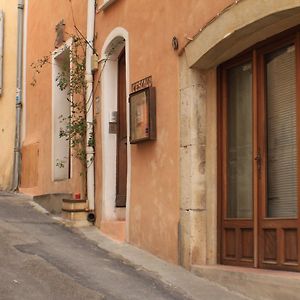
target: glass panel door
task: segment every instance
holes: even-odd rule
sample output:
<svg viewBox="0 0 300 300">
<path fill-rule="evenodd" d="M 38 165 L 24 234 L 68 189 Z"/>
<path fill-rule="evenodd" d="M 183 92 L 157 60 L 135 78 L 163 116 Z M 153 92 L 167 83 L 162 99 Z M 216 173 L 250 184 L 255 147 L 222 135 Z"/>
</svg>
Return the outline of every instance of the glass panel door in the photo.
<svg viewBox="0 0 300 300">
<path fill-rule="evenodd" d="M 221 118 L 219 125 L 220 135 L 219 139 L 220 145 L 219 164 L 220 168 L 219 179 L 220 185 L 219 194 L 221 206 L 221 262 L 225 264 L 243 266 L 253 266 L 263 268 L 285 270 L 300 271 L 300 223 L 298 203 L 299 167 L 300 125 L 299 121 L 300 101 L 299 97 L 300 85 L 300 32 L 295 35 L 287 36 L 259 46 L 252 51 L 246 52 L 221 66 L 220 71 L 221 84 L 219 114 Z"/>
<path fill-rule="evenodd" d="M 253 183 L 253 162 L 252 158 L 253 154 L 252 145 L 253 136 L 252 95 L 252 66 L 251 57 L 248 56 L 243 63 L 236 64 L 225 69 L 223 73 L 223 83 L 227 86 L 223 91 L 222 127 L 224 135 L 222 147 L 223 151 L 222 158 L 223 167 L 222 169 L 223 183 L 222 196 L 224 200 L 222 227 L 222 263 L 233 265 L 253 266 L 254 262 L 254 249 L 253 212 L 253 193 L 252 189 Z"/>
<path fill-rule="evenodd" d="M 252 197 L 253 199 L 252 190 L 252 63 L 247 63 L 228 70 L 228 106 L 227 110 L 228 130 L 228 173 L 227 218 L 252 218 Z"/>
<path fill-rule="evenodd" d="M 260 142 L 259 146 L 263 149 L 262 164 L 263 165 L 259 193 L 260 216 L 258 229 L 259 241 L 259 266 L 263 268 L 286 270 L 300 270 L 300 249 L 298 209 L 298 197 L 297 144 L 297 94 L 296 53 L 296 45 L 292 42 L 271 52 L 269 46 L 265 50 L 269 52 L 262 53 L 260 57 L 262 74 L 260 84 L 263 92 L 258 101 L 261 105 L 261 112 L 258 119 L 261 125 Z"/>
<path fill-rule="evenodd" d="M 295 46 L 291 46 L 285 47 L 270 54 L 266 55 L 266 99 L 267 121 L 267 212 L 267 217 L 275 218 L 297 217 L 297 154 L 296 131 L 296 69 Z"/>
</svg>

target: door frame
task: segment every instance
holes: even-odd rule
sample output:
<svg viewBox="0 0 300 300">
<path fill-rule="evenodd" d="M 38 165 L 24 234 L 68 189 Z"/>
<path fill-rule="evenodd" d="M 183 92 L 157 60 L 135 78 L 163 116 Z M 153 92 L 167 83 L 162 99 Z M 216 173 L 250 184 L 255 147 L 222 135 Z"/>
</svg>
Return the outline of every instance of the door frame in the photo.
<svg viewBox="0 0 300 300">
<path fill-rule="evenodd" d="M 101 217 L 101 222 L 111 222 L 118 221 L 120 217 L 119 213 L 116 209 L 115 205 L 116 183 L 116 168 L 112 168 L 116 163 L 116 134 L 109 134 L 109 125 L 111 113 L 117 110 L 117 64 L 118 56 L 125 46 L 126 60 L 126 98 L 128 98 L 130 90 L 129 37 L 127 30 L 121 27 L 115 27 L 107 37 L 104 43 L 101 51 L 100 68 L 102 73 L 101 78 L 101 88 L 100 93 L 101 97 L 97 100 L 95 105 L 96 115 L 99 114 L 100 122 L 101 125 L 99 129 L 101 137 L 100 148 L 101 158 L 95 161 L 99 167 L 101 174 L 98 175 L 99 187 L 96 186 L 96 193 L 99 200 L 99 213 Z M 131 150 L 130 143 L 127 143 L 127 200 L 125 212 L 123 211 L 121 217 L 122 221 L 124 218 L 124 212 L 126 221 L 126 240 L 129 240 L 129 218 L 130 212 L 131 174 Z M 127 128 L 129 128 L 128 118 L 129 112 L 129 106 L 127 102 L 126 112 L 127 114 Z"/>
<path fill-rule="evenodd" d="M 296 74 L 296 137 L 299 137 L 300 131 L 300 124 L 299 120 L 300 108 L 300 72 L 298 71 L 300 66 L 300 32 L 298 28 L 295 32 L 292 30 L 281 36 L 270 43 L 257 50 L 258 68 L 258 80 L 262 82 L 261 87 L 258 91 L 258 114 L 261 121 L 258 130 L 258 139 L 262 154 L 262 163 L 261 168 L 262 170 L 261 179 L 258 183 L 258 210 L 259 214 L 257 228 L 258 226 L 258 268 L 281 270 L 284 266 L 284 270 L 295 271 L 300 271 L 300 192 L 300 180 L 299 176 L 300 158 L 300 142 L 299 138 L 296 139 L 297 149 L 297 208 L 297 217 L 291 217 L 267 218 L 267 200 L 266 196 L 267 192 L 267 146 L 266 112 L 266 91 L 265 63 L 263 57 L 265 54 L 270 53 L 292 44 L 295 46 Z M 289 263 L 284 260 L 285 256 L 284 241 L 285 243 L 285 231 L 291 229 L 297 229 L 297 241 L 298 263 Z M 277 253 L 276 264 L 269 262 L 264 259 L 264 229 L 275 230 L 277 243 L 276 250 Z"/>
<path fill-rule="evenodd" d="M 238 219 L 224 217 L 227 211 L 227 187 L 226 183 L 227 177 L 227 159 L 228 155 L 227 142 L 228 141 L 227 134 L 227 109 L 228 97 L 223 95 L 227 95 L 227 85 L 225 84 L 227 77 L 226 73 L 229 69 L 244 63 L 252 62 L 252 58 L 251 51 L 247 51 L 227 62 L 218 68 L 219 89 L 218 96 L 218 162 L 218 211 L 219 215 L 218 222 L 218 247 L 219 253 L 218 262 L 224 264 L 248 267 L 254 267 L 256 262 L 256 253 L 254 250 L 256 245 L 254 245 L 253 254 L 253 259 L 247 258 L 242 258 L 240 255 L 241 249 L 239 244 L 241 237 L 241 231 L 252 229 L 253 233 L 253 244 L 255 241 L 255 228 L 254 223 L 256 219 L 254 212 L 256 194 L 253 188 L 252 214 L 252 218 Z M 225 258 L 225 247 L 223 241 L 225 226 L 229 230 L 235 230 L 235 241 L 234 246 L 236 253 L 236 259 L 229 257 Z M 254 136 L 255 134 L 254 121 L 252 117 L 252 130 L 253 134 L 252 141 L 252 150 L 254 154 L 255 149 Z M 254 115 L 254 101 L 252 102 L 253 117 Z M 255 170 L 253 161 L 253 179 Z M 254 180 L 252 180 L 252 185 L 254 188 Z M 239 262 L 234 261 L 238 258 Z M 253 83 L 251 88 L 254 88 Z"/>
<path fill-rule="evenodd" d="M 262 264 L 262 254 L 261 247 L 262 243 L 261 224 L 263 219 L 272 222 L 272 218 L 264 218 L 265 204 L 266 199 L 262 199 L 262 195 L 266 192 L 262 187 L 266 188 L 266 143 L 265 130 L 262 126 L 265 126 L 265 114 L 264 109 L 260 106 L 265 104 L 260 100 L 265 98 L 265 91 L 264 84 L 258 85 L 258 82 L 263 83 L 265 75 L 263 55 L 282 47 L 289 43 L 294 42 L 296 47 L 296 70 L 300 70 L 300 30 L 300 26 L 291 29 L 270 38 L 253 46 L 232 59 L 219 66 L 217 70 L 218 85 L 217 104 L 217 144 L 218 159 L 217 157 L 218 203 L 218 263 L 252 267 L 258 268 L 283 269 L 279 266 Z M 227 206 L 226 174 L 227 162 L 226 158 L 227 156 L 227 121 L 226 116 L 227 106 L 226 85 L 226 73 L 229 68 L 247 61 L 247 57 L 252 62 L 253 78 L 252 87 L 253 91 L 252 100 L 252 108 L 253 110 L 252 123 L 253 171 L 253 180 L 252 184 L 253 194 L 253 245 L 254 249 L 253 264 L 241 263 L 231 263 L 224 258 L 224 223 Z M 300 250 L 300 138 L 297 138 L 297 149 L 298 199 L 298 216 L 297 220 L 298 226 L 298 267 L 293 266 L 284 265 L 284 270 L 299 271 L 300 261 L 299 248 Z M 296 72 L 296 104 L 297 116 L 300 115 L 300 71 Z M 263 157 L 261 167 L 261 174 L 258 168 L 258 164 L 255 160 L 259 148 L 264 142 L 264 149 L 261 149 Z M 297 117 L 297 137 L 300 136 L 300 122 Z M 288 219 L 281 218 L 286 224 L 287 229 L 291 225 Z M 279 251 L 283 251 L 281 245 Z M 263 180 L 265 184 L 262 184 Z"/>
<path fill-rule="evenodd" d="M 127 185 L 127 170 L 128 166 L 127 159 L 128 132 L 127 111 L 127 106 L 126 87 L 126 52 L 125 47 L 121 51 L 118 57 L 118 84 L 117 89 L 118 87 L 117 106 L 117 129 L 116 156 L 117 154 L 116 163 L 116 196 L 115 207 L 118 208 L 126 207 Z M 126 167 L 124 164 L 120 164 L 121 148 L 121 144 L 123 139 L 125 139 L 121 137 L 123 131 L 121 125 L 125 126 L 126 136 L 126 141 L 125 143 L 126 147 L 126 151 L 124 159 L 126 159 Z M 121 61 L 122 59 L 124 62 L 124 73 L 122 74 L 125 78 L 120 77 Z M 125 185 L 125 194 L 119 194 L 120 190 L 122 185 Z M 123 177 L 120 181 L 121 174 L 125 171 L 124 180 Z M 125 119 L 121 124 L 121 119 Z M 125 91 L 120 89 L 124 87 Z M 120 170 L 122 168 L 127 168 L 124 170 Z M 123 109 L 121 112 L 121 105 Z M 121 102 L 124 102 L 122 106 Z M 125 92 L 123 96 L 123 92 Z"/>
</svg>

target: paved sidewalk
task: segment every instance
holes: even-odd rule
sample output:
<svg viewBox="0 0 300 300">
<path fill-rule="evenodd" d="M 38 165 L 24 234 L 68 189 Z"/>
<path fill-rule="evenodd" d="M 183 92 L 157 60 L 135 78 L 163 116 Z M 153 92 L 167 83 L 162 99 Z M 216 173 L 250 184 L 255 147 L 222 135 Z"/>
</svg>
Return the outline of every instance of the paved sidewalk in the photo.
<svg viewBox="0 0 300 300">
<path fill-rule="evenodd" d="M 200 278 L 180 267 L 166 262 L 146 252 L 126 243 L 121 243 L 111 240 L 100 233 L 96 227 L 91 226 L 67 228 L 70 223 L 52 215 L 35 203 L 28 197 L 17 194 L 0 192 L 0 275 L 2 279 L 0 283 L 0 300 L 13 299 L 31 300 L 48 299 L 62 300 L 97 299 L 160 300 L 164 299 L 183 300 L 242 300 L 247 298 L 231 292 L 221 286 Z"/>
<path fill-rule="evenodd" d="M 226 300 L 251 299 L 232 292 L 221 286 L 207 280 L 200 278 L 181 267 L 169 263 L 156 257 L 147 252 L 137 248 L 127 243 L 118 242 L 110 239 L 104 235 L 94 226 L 90 226 L 78 228 L 76 229 L 87 238 L 97 243 L 98 247 L 107 251 L 112 255 L 121 259 L 129 264 L 133 265 L 138 269 L 142 269 L 151 272 L 152 276 L 158 279 L 167 285 L 174 287 L 183 292 L 192 299 L 219 300 Z"/>
</svg>

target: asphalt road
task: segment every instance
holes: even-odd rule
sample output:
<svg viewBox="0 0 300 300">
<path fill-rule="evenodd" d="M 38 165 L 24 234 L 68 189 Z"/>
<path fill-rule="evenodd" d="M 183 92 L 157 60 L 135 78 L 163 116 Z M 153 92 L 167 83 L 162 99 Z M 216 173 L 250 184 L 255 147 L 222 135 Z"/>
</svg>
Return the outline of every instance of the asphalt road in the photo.
<svg viewBox="0 0 300 300">
<path fill-rule="evenodd" d="M 28 199 L 8 193 L 0 193 L 0 299 L 7 300 L 13 299 L 22 300 L 44 300 L 51 299 L 55 300 L 100 299 L 132 299 L 145 300 L 176 299 L 184 300 L 189 298 L 174 287 L 165 285 L 146 271 L 137 269 L 114 257 L 91 242 L 70 229 L 60 224 L 49 216 L 39 212 L 33 208 Z"/>
</svg>

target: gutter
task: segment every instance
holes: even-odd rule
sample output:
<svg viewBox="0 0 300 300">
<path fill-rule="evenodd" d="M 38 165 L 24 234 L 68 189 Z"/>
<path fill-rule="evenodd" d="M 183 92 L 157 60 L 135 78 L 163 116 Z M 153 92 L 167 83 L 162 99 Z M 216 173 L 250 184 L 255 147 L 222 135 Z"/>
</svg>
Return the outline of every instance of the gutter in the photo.
<svg viewBox="0 0 300 300">
<path fill-rule="evenodd" d="M 95 0 L 88 0 L 87 26 L 87 35 L 86 56 L 86 77 L 87 87 L 86 91 L 87 111 L 87 129 L 86 133 L 87 143 L 86 151 L 87 155 L 87 161 L 89 162 L 87 170 L 87 202 L 89 211 L 93 212 L 95 208 L 95 182 L 94 159 L 94 148 L 88 146 L 88 143 L 90 135 L 93 134 L 93 126 L 92 126 L 94 118 L 93 109 L 94 111 L 93 102 L 93 85 L 92 62 L 92 58 L 94 50 L 94 37 L 95 9 L 96 5 Z"/>
<path fill-rule="evenodd" d="M 20 178 L 21 152 L 21 148 L 20 150 L 21 142 L 21 126 L 22 104 L 22 79 L 23 71 L 22 73 L 23 57 L 23 30 L 24 8 L 24 0 L 18 0 L 18 30 L 17 53 L 17 78 L 16 93 L 16 130 L 15 134 L 14 157 L 13 180 L 12 190 L 18 190 Z"/>
</svg>

